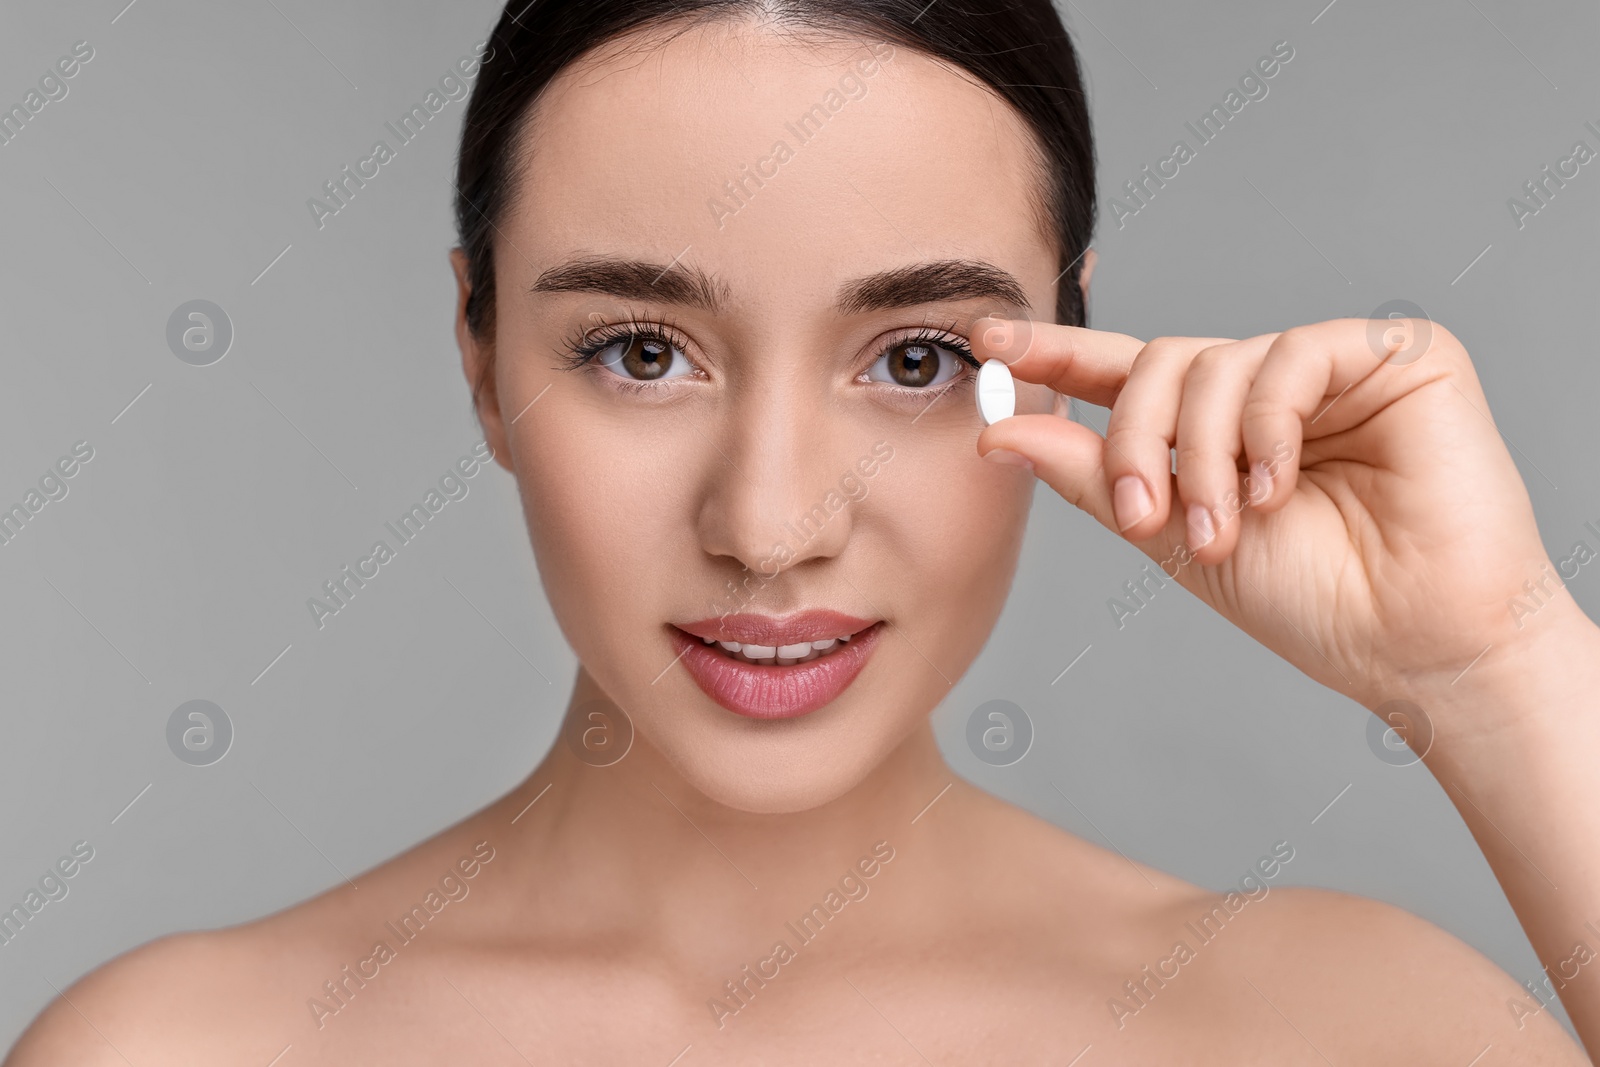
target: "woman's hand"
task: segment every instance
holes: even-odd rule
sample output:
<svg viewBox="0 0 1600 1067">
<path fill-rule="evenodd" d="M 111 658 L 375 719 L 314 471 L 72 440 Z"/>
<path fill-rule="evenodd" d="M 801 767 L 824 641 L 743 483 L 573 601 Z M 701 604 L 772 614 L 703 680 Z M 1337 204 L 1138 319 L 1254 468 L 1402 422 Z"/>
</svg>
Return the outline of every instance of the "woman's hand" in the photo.
<svg viewBox="0 0 1600 1067">
<path fill-rule="evenodd" d="M 1021 455 L 1063 497 L 1128 538 L 1189 590 L 1307 674 L 1373 709 L 1399 699 L 1421 707 L 1437 742 L 1423 758 L 1470 828 L 1547 969 L 1560 977 L 1561 997 L 1592 1056 L 1600 1062 L 1600 977 L 1576 968 L 1597 958 L 1593 902 L 1600 899 L 1600 814 L 1592 800 L 1600 752 L 1600 632 L 1566 593 L 1541 544 L 1525 487 L 1495 427 L 1467 353 L 1452 335 L 1426 320 L 1334 320 L 1239 341 L 1169 337 L 1151 342 L 1082 328 L 996 321 L 975 328 L 975 354 L 1006 359 L 1016 377 L 1112 409 L 1106 437 L 1056 415 L 1014 415 L 983 430 L 979 453 Z"/>
<path fill-rule="evenodd" d="M 1468 354 L 1452 334 L 1428 320 L 1332 320 L 1242 340 L 1163 338 L 1147 343 L 1125 335 L 1060 325 L 984 320 L 973 332 L 975 354 L 1005 360 L 1016 377 L 1112 409 L 1105 438 L 1058 415 L 1017 415 L 983 430 L 977 449 L 1019 454 L 1062 496 L 1138 546 L 1183 586 L 1311 677 L 1373 708 L 1394 698 L 1423 699 L 1486 654 L 1505 656 L 1542 624 L 1586 623 L 1564 593 L 1540 541 L 1525 486 L 1491 418 Z"/>
</svg>

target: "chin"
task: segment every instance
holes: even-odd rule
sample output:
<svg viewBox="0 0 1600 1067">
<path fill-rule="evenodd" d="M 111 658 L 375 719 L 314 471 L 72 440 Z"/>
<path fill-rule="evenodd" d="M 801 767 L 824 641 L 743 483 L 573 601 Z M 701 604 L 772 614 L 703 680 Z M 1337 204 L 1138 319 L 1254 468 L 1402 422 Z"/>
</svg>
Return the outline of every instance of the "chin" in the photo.
<svg viewBox="0 0 1600 1067">
<path fill-rule="evenodd" d="M 910 691 L 906 685 L 887 684 L 898 672 L 891 668 L 886 679 L 863 678 L 833 701 L 809 713 L 781 719 L 759 719 L 737 714 L 717 704 L 684 676 L 649 703 L 639 706 L 635 722 L 639 735 L 687 786 L 715 803 L 738 811 L 767 814 L 795 813 L 825 806 L 859 787 L 889 762 L 898 748 L 928 716 L 939 694 Z"/>
<path fill-rule="evenodd" d="M 770 735 L 762 738 L 741 738 L 731 743 L 689 746 L 688 751 L 674 751 L 683 739 L 677 738 L 656 747 L 687 784 L 712 801 L 730 809 L 757 814 L 789 814 L 823 807 L 856 789 L 888 756 L 894 745 L 886 744 L 879 750 L 865 748 L 843 737 L 785 738 Z"/>
</svg>

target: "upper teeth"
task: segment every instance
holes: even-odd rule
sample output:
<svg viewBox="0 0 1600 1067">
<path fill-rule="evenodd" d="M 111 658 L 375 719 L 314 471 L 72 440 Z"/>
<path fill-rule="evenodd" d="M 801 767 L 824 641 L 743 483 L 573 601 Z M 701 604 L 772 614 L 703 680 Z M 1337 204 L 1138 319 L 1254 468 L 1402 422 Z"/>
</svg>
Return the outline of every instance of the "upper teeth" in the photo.
<svg viewBox="0 0 1600 1067">
<path fill-rule="evenodd" d="M 849 642 L 852 635 L 848 634 L 833 638 L 773 646 L 727 641 L 717 641 L 711 637 L 701 639 L 707 644 L 718 644 L 731 655 L 743 661 L 786 666 L 811 660 Z"/>
<path fill-rule="evenodd" d="M 709 644 L 716 643 L 729 652 L 738 653 L 742 652 L 752 658 L 798 658 L 813 651 L 820 652 L 830 649 L 837 644 L 847 643 L 851 639 L 851 635 L 841 635 L 840 637 L 778 646 L 769 646 L 731 641 L 716 641 L 712 638 L 703 638 L 704 643 Z"/>
</svg>

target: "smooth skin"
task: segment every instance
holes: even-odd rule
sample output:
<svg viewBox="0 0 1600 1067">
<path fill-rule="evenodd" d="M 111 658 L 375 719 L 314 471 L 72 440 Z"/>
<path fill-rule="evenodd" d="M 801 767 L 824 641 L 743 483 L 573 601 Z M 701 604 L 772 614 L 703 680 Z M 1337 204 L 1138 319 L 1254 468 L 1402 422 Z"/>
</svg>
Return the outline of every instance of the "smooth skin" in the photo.
<svg viewBox="0 0 1600 1067">
<path fill-rule="evenodd" d="M 1130 1017 L 1109 1006 L 1225 898 L 1067 834 L 958 780 L 938 753 L 928 715 L 983 647 L 1012 579 L 1035 482 L 1023 467 L 984 461 L 1008 452 L 1115 531 L 1116 479 L 1137 472 L 1153 507 L 1126 535 L 1161 557 L 1188 534 L 1170 501 L 1222 504 L 1239 467 L 1289 443 L 1269 496 L 1226 519 L 1181 581 L 1309 675 L 1369 705 L 1404 695 L 1425 706 L 1440 729 L 1429 767 L 1472 797 L 1465 814 L 1546 960 L 1565 958 L 1593 892 L 1595 826 L 1578 787 L 1597 750 L 1579 693 L 1593 694 L 1594 628 L 1571 607 L 1549 606 L 1519 634 L 1493 613 L 1543 558 L 1521 484 L 1491 428 L 1467 357 L 1441 329 L 1414 367 L 1383 369 L 1350 323 L 1308 327 L 1268 339 L 1153 342 L 1063 327 L 987 328 L 986 315 L 1022 322 L 1052 307 L 1060 254 L 1040 220 L 1030 134 L 999 100 L 936 62 L 901 49 L 732 219 L 707 212 L 706 199 L 868 55 L 866 44 L 739 22 L 703 24 L 578 62 L 538 105 L 519 209 L 500 222 L 494 334 L 478 338 L 464 323 L 465 264 L 456 254 L 457 334 L 484 428 L 498 461 L 516 477 L 546 593 L 580 662 L 568 719 L 605 697 L 626 708 L 637 733 L 621 761 L 594 767 L 563 739 L 517 790 L 412 850 L 315 898 L 253 924 L 161 939 L 96 970 L 49 1007 L 5 1062 L 16 1067 L 98 1064 L 1018 1064 L 1581 1064 L 1585 1059 L 1548 1011 L 1517 1020 L 1523 989 L 1471 947 L 1403 910 L 1336 892 L 1278 887 L 1248 902 Z M 750 611 L 826 607 L 884 618 L 889 631 L 856 682 L 832 705 L 788 723 L 757 723 L 721 710 L 675 669 L 666 624 L 693 619 L 878 440 L 892 441 L 896 457 L 787 564 Z M 935 324 L 1014 364 L 1021 415 L 982 430 L 968 379 L 933 397 L 866 377 L 884 342 Z M 563 365 L 561 339 L 626 306 L 634 318 L 672 321 L 697 372 L 647 395 Z M 859 277 L 953 259 L 988 264 L 1016 281 L 1021 301 L 968 292 L 855 311 L 837 299 Z M 596 254 L 674 266 L 674 277 L 711 281 L 721 300 L 540 287 L 561 265 Z M 464 888 L 362 985 L 341 977 L 460 861 L 488 853 Z M 879 861 L 812 942 L 792 937 L 793 923 L 878 849 Z M 782 939 L 795 956 L 731 1010 L 725 987 Z M 1113 406 L 1110 443 L 1052 412 L 1066 395 Z M 1593 1035 L 1594 1005 L 1587 971 L 1569 987 L 1573 1016 Z M 1488 817 L 1563 889 L 1551 892 L 1485 824 Z M 1181 452 L 1176 486 L 1167 474 L 1169 442 Z"/>
</svg>

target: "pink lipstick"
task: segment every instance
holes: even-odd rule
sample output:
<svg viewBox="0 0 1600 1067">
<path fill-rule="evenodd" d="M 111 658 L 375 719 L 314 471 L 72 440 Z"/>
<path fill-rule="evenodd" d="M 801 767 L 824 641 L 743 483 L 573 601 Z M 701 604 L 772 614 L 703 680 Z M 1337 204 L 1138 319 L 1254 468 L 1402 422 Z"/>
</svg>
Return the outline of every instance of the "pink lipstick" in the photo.
<svg viewBox="0 0 1600 1067">
<path fill-rule="evenodd" d="M 670 634 L 685 667 L 701 690 L 723 707 L 746 717 L 762 719 L 793 718 L 818 709 L 835 700 L 857 677 L 876 645 L 883 623 L 826 610 L 810 610 L 782 616 L 738 614 L 669 626 Z"/>
</svg>

